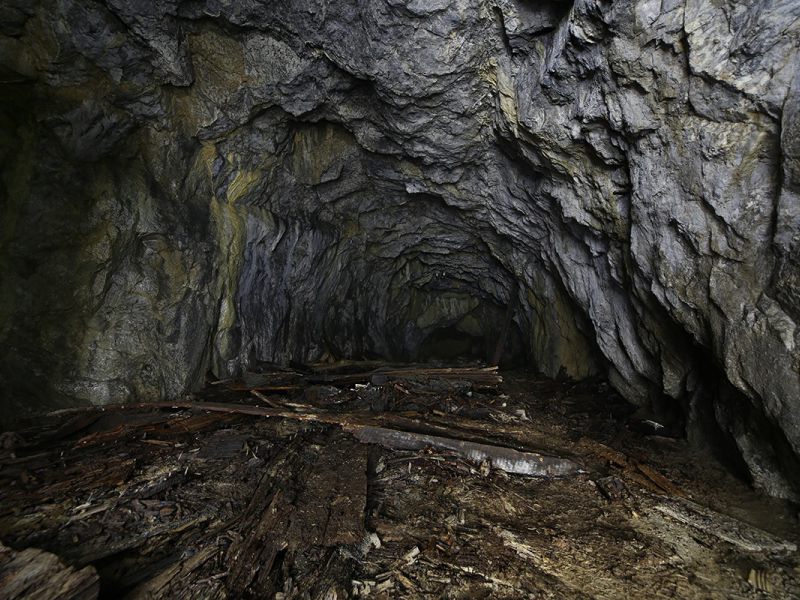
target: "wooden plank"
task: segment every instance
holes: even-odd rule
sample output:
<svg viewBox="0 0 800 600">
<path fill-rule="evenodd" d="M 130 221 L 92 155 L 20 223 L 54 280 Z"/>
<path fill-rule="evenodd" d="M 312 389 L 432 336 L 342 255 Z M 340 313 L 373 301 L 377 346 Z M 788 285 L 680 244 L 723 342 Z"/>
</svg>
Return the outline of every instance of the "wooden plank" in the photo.
<svg viewBox="0 0 800 600">
<path fill-rule="evenodd" d="M 298 435 L 276 457 L 262 477 L 236 528 L 241 536 L 232 543 L 224 559 L 228 572 L 226 586 L 231 596 L 240 597 L 247 595 L 268 598 L 276 592 L 271 584 L 273 566 L 279 553 L 285 550 L 287 545 L 285 534 L 293 507 L 291 503 L 293 495 L 291 481 L 303 472 L 305 455 L 303 451 L 308 442 L 307 435 Z"/>
<path fill-rule="evenodd" d="M 196 527 L 211 520 L 210 516 L 201 514 L 174 521 L 163 523 L 156 523 L 145 529 L 139 529 L 124 538 L 105 533 L 101 536 L 84 541 L 78 545 L 64 549 L 64 556 L 71 564 L 86 565 L 123 552 L 148 544 L 150 552 L 158 545 L 168 543 L 173 536 Z"/>
<path fill-rule="evenodd" d="M 347 431 L 351 431 L 356 438 L 365 443 L 375 443 L 391 449 L 417 450 L 429 447 L 451 451 L 478 464 L 488 460 L 493 467 L 510 473 L 541 477 L 558 477 L 577 474 L 580 470 L 580 465 L 568 459 L 527 452 L 522 452 L 509 448 L 471 442 L 436 436 L 400 431 L 377 427 L 343 427 Z"/>
<path fill-rule="evenodd" d="M 656 470 L 623 453 L 588 438 L 581 438 L 579 444 L 586 447 L 592 454 L 606 460 L 613 465 L 621 469 L 626 476 L 650 491 L 661 494 L 665 493 L 674 497 L 686 497 L 685 493 L 667 478 Z"/>
<path fill-rule="evenodd" d="M 89 600 L 97 598 L 99 593 L 99 580 L 96 570 L 90 566 L 77 570 L 65 565 L 55 554 L 32 548 L 28 548 L 21 551 L 15 551 L 0 544 L 0 600 L 21 600 L 27 598 L 35 598 L 39 600 Z"/>
<path fill-rule="evenodd" d="M 380 428 L 387 424 L 393 425 L 392 441 L 399 444 L 403 434 L 414 434 L 421 437 L 407 436 L 405 443 L 411 443 L 412 438 L 417 440 L 417 449 L 427 445 L 420 441 L 426 436 L 437 439 L 435 444 L 449 444 L 437 446 L 461 453 L 467 458 L 478 457 L 479 461 L 489 459 L 498 468 L 508 472 L 541 476 L 561 476 L 578 472 L 580 468 L 576 462 L 566 458 L 549 456 L 533 452 L 524 452 L 510 448 L 460 439 L 459 432 L 442 426 L 426 425 L 423 421 L 410 419 L 393 413 L 337 413 L 301 408 L 297 411 L 238 404 L 181 402 L 140 404 L 139 408 L 185 408 L 215 412 L 266 417 L 274 417 L 336 425 L 355 435 L 361 430 Z M 426 432 L 411 432 L 403 430 L 410 428 L 428 428 Z M 366 433 L 360 441 L 368 442 Z M 432 429 L 436 433 L 428 433 Z"/>
<path fill-rule="evenodd" d="M 109 442 L 132 435 L 150 435 L 160 437 L 172 437 L 201 431 L 215 425 L 219 424 L 221 418 L 208 415 L 178 415 L 154 423 L 146 420 L 141 422 L 122 423 L 111 429 L 98 431 L 83 437 L 75 442 L 75 448 L 82 448 Z"/>
<path fill-rule="evenodd" d="M 365 535 L 364 522 L 367 480 L 367 449 L 341 432 L 328 432 L 328 441 L 324 446 L 310 443 L 311 438 L 299 436 L 283 449 L 264 475 L 236 528 L 242 536 L 232 544 L 225 558 L 229 571 L 225 584 L 231 596 L 270 597 L 277 591 L 276 587 L 282 573 L 289 569 L 297 557 L 308 552 L 317 553 L 327 548 L 360 542 Z M 308 565 L 308 560 L 301 560 L 302 565 Z M 281 564 L 281 572 L 276 571 Z"/>
<path fill-rule="evenodd" d="M 294 502 L 295 506 L 288 533 L 289 547 L 293 549 L 311 546 L 322 546 L 327 547 L 360 542 L 365 535 L 364 522 L 364 513 L 366 505 L 367 473 L 367 447 L 338 432 L 319 456 L 306 478 L 302 489 Z"/>
<path fill-rule="evenodd" d="M 254 378 L 233 383 L 229 389 L 241 391 L 256 390 L 264 392 L 285 392 L 295 390 L 310 384 L 324 384 L 342 386 L 370 382 L 374 376 L 384 377 L 389 380 L 428 378 L 466 380 L 479 387 L 494 388 L 502 382 L 497 366 L 481 367 L 436 367 L 414 366 L 401 368 L 384 368 L 354 373 L 329 373 L 295 374 L 296 380 L 290 383 L 283 381 L 286 376 L 282 374 L 277 378 L 266 375 L 261 376 L 260 380 Z"/>
<path fill-rule="evenodd" d="M 90 464 L 78 464 L 57 472 L 60 480 L 44 485 L 40 485 L 34 489 L 14 488 L 9 488 L 0 493 L 0 497 L 9 502 L 15 500 L 24 499 L 27 504 L 32 505 L 40 504 L 47 500 L 56 499 L 80 491 L 81 493 L 108 486 L 115 487 L 123 483 L 129 478 L 135 467 L 135 459 L 125 459 L 117 457 L 105 460 L 98 459 Z"/>
<path fill-rule="evenodd" d="M 219 552 L 219 546 L 211 545 L 182 560 L 177 561 L 150 579 L 138 586 L 126 596 L 126 600 L 160 599 L 175 598 L 181 596 L 181 591 L 191 583 L 193 573 L 205 563 L 215 557 Z"/>
<path fill-rule="evenodd" d="M 779 538 L 767 532 L 736 519 L 697 504 L 687 499 L 671 498 L 662 500 L 655 506 L 655 510 L 677 521 L 697 530 L 713 536 L 748 552 L 763 552 L 792 553 L 797 551 L 797 545 L 792 542 Z"/>
</svg>

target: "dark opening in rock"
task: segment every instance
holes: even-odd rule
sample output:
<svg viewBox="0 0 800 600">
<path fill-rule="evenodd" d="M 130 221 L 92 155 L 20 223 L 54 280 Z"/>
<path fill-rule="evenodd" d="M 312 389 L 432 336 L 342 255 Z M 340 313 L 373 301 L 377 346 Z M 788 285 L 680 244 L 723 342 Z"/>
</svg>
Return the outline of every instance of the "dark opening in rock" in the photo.
<svg viewBox="0 0 800 600">
<path fill-rule="evenodd" d="M 468 333 L 460 330 L 456 327 L 438 328 L 427 336 L 420 346 L 419 357 L 421 361 L 438 361 L 453 362 L 462 359 L 473 359 L 486 360 L 488 348 L 486 338 Z"/>
</svg>

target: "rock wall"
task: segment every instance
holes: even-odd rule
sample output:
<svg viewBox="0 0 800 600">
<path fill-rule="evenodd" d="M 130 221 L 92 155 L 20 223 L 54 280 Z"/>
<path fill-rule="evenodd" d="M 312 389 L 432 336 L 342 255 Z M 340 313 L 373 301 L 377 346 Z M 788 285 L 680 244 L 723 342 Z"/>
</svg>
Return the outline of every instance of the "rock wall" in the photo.
<svg viewBox="0 0 800 600">
<path fill-rule="evenodd" d="M 417 359 L 438 332 L 455 331 L 492 346 L 510 305 L 513 309 L 512 348 L 541 372 L 579 377 L 600 373 L 630 400 L 685 421 L 690 438 L 722 440 L 738 451 L 756 485 L 775 495 L 792 497 L 800 485 L 800 103 L 800 5 L 792 0 L 541 0 L 384 0 L 328 2 L 245 0 L 7 0 L 0 9 L 2 224 L 0 228 L 0 382 L 6 416 L 47 405 L 175 397 L 199 385 L 208 369 L 222 377 L 259 362 L 317 359 L 325 355 Z"/>
</svg>

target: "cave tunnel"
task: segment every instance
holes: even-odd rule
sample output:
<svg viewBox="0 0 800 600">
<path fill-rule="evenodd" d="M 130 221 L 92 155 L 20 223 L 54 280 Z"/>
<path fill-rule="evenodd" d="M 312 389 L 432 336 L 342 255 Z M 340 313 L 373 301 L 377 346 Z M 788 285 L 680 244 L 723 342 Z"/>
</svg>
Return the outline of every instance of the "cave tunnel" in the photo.
<svg viewBox="0 0 800 600">
<path fill-rule="evenodd" d="M 800 106 L 800 11 L 794 2 L 652 2 L 644 0 L 366 0 L 323 1 L 215 0 L 5 0 L 0 7 L 0 557 L 0 598 L 491 598 L 800 597 Z"/>
</svg>

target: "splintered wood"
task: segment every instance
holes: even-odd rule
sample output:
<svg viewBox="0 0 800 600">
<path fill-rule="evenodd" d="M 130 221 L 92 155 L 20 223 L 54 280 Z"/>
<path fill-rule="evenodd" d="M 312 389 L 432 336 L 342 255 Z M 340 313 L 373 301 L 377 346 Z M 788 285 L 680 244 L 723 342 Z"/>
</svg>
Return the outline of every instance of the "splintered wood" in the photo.
<svg viewBox="0 0 800 600">
<path fill-rule="evenodd" d="M 35 549 L 27 549 L 17 552 L 0 544 L 0 598 L 7 600 L 14 600 L 34 597 L 41 600 L 88 600 L 97 597 L 99 590 L 99 579 L 96 571 L 92 566 L 77 570 L 67 566 L 54 554 Z"/>
<path fill-rule="evenodd" d="M 367 488 L 367 447 L 337 430 L 289 433 L 287 438 L 273 427 L 230 429 L 231 415 L 217 415 L 219 429 L 197 441 L 185 427 L 187 414 L 172 414 L 175 427 L 162 427 L 159 442 L 131 434 L 134 429 L 152 434 L 152 419 L 134 415 L 125 429 L 107 422 L 116 435 L 116 455 L 135 454 L 141 467 L 133 471 L 134 459 L 117 457 L 101 462 L 103 452 L 99 446 L 67 442 L 50 453 L 74 463 L 65 470 L 37 472 L 45 478 L 65 476 L 66 480 L 47 486 L 47 493 L 37 492 L 34 477 L 1 490 L 0 534 L 18 546 L 40 546 L 55 550 L 81 577 L 67 568 L 61 569 L 77 583 L 98 575 L 91 567 L 79 570 L 84 565 L 102 563 L 107 588 L 130 598 L 232 597 L 263 598 L 282 592 L 288 580 L 304 592 L 322 587 L 344 591 L 352 560 L 331 555 L 327 572 L 304 574 L 297 564 L 307 567 L 339 547 L 358 545 L 366 536 L 364 525 Z M 30 580 L 34 586 L 20 595 L 4 596 L 4 586 L 0 584 L 0 598 L 30 597 L 43 582 L 36 579 L 45 566 L 55 574 L 57 556 L 28 547 L 0 575 L 0 582 Z M 48 499 L 48 505 L 24 504 L 25 500 Z M 96 597 L 98 585 L 86 590 L 86 597 Z M 9 463 L 20 465 L 20 457 L 6 456 Z M 37 461 L 44 458 L 39 451 L 30 456 Z M 31 562 L 20 572 L 20 561 Z"/>
<path fill-rule="evenodd" d="M 427 447 L 448 450 L 479 464 L 488 461 L 492 467 L 510 473 L 542 477 L 553 477 L 577 474 L 581 467 L 571 460 L 529 452 L 521 452 L 513 449 L 436 436 L 393 430 L 377 427 L 363 426 L 345 429 L 353 432 L 356 438 L 362 442 L 379 444 L 390 449 L 419 450 Z"/>
<path fill-rule="evenodd" d="M 284 370 L 260 374 L 248 374 L 243 381 L 231 382 L 230 387 L 235 390 L 246 391 L 252 390 L 274 392 L 289 392 L 311 384 L 325 384 L 337 386 L 347 386 L 357 384 L 366 384 L 376 380 L 385 381 L 396 381 L 425 379 L 458 380 L 468 382 L 477 389 L 494 389 L 503 382 L 497 366 L 483 367 L 438 367 L 420 366 L 400 367 L 383 365 L 368 371 L 358 371 L 360 363 L 346 363 L 335 366 L 320 367 L 310 372 Z M 380 363 L 371 363 L 375 366 Z"/>
<path fill-rule="evenodd" d="M 237 596 L 247 595 L 248 590 L 259 597 L 279 591 L 277 583 L 281 578 L 274 572 L 276 558 L 284 552 L 291 558 L 309 548 L 320 547 L 324 548 L 357 543 L 365 536 L 363 523 L 366 498 L 366 450 L 362 447 L 342 439 L 334 440 L 328 450 L 337 450 L 323 457 L 320 449 L 306 446 L 307 438 L 301 437 L 287 448 L 263 477 L 242 518 L 245 534 L 231 545 L 226 558 L 230 568 L 227 580 L 228 588 Z M 304 480 L 298 478 L 298 473 L 306 473 Z"/>
<path fill-rule="evenodd" d="M 715 511 L 710 510 L 693 502 L 683 499 L 663 499 L 654 508 L 658 511 L 670 517 L 699 531 L 712 535 L 723 541 L 736 546 L 746 551 L 757 552 L 797 552 L 797 544 L 781 539 L 758 528 L 753 527 Z"/>
<path fill-rule="evenodd" d="M 523 598 L 747 598 L 766 591 L 778 597 L 800 597 L 800 571 L 796 543 L 800 527 L 772 530 L 769 523 L 748 523 L 725 514 L 734 481 L 692 459 L 684 442 L 648 439 L 607 416 L 621 401 L 600 384 L 578 384 L 520 377 L 499 384 L 495 370 L 404 368 L 393 365 L 348 363 L 266 374 L 273 387 L 297 387 L 296 393 L 237 392 L 219 384 L 198 399 L 61 412 L 0 439 L 0 562 L 0 599 L 121 597 L 131 599 L 258 598 L 331 600 L 349 598 Z M 756 514 L 782 514 L 779 507 L 769 505 Z"/>
<path fill-rule="evenodd" d="M 571 475 L 580 471 L 580 466 L 572 460 L 531 452 L 521 452 L 511 448 L 411 431 L 395 430 L 375 426 L 381 424 L 390 423 L 409 429 L 422 427 L 440 433 L 450 433 L 457 436 L 461 432 L 439 426 L 421 424 L 401 415 L 330 412 L 307 410 L 311 407 L 296 404 L 292 405 L 293 410 L 274 409 L 235 404 L 174 402 L 135 406 L 142 407 L 186 408 L 216 412 L 288 419 L 338 425 L 362 442 L 379 444 L 393 449 L 420 449 L 427 447 L 448 449 L 468 459 L 478 463 L 489 461 L 493 467 L 511 473 L 544 477 L 551 477 Z M 262 396 L 257 390 L 253 390 L 254 395 Z"/>
</svg>

